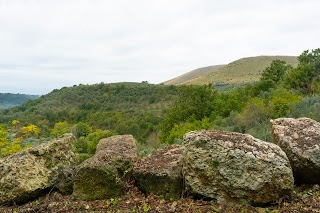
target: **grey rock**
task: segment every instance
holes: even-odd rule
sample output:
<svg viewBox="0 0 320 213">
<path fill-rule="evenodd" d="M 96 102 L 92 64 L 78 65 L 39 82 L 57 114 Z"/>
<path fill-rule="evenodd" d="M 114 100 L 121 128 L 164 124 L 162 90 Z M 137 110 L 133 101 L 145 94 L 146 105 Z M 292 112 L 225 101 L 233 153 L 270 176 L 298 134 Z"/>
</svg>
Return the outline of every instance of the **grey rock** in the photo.
<svg viewBox="0 0 320 213">
<path fill-rule="evenodd" d="M 271 120 L 272 128 L 273 142 L 281 147 L 287 155 L 290 161 L 293 171 L 294 178 L 296 183 L 301 184 L 309 184 L 320 183 L 320 123 L 308 118 L 300 118 L 296 119 L 292 118 L 278 118 L 280 119 Z"/>
<path fill-rule="evenodd" d="M 126 189 L 126 185 L 129 180 L 133 166 L 133 162 L 137 159 L 137 151 L 136 142 L 132 135 L 120 135 L 102 139 L 100 140 L 97 146 L 96 152 L 94 156 L 86 160 L 77 167 L 74 179 L 73 194 L 75 198 L 83 200 L 93 200 L 106 198 L 117 197 L 124 193 Z"/>
<path fill-rule="evenodd" d="M 60 177 L 65 175 L 65 171 L 72 171 L 75 166 L 75 156 L 72 150 L 73 144 L 76 139 L 72 134 L 65 134 L 62 138 L 56 139 L 50 142 L 42 144 L 36 147 L 0 159 L 0 204 L 9 204 L 26 202 L 43 194 L 55 188 L 59 185 L 65 185 L 66 179 L 61 179 Z M 72 187 L 69 184 L 69 188 L 65 186 L 66 193 L 72 191 Z"/>
<path fill-rule="evenodd" d="M 160 150 L 159 150 L 146 158 L 140 160 L 136 162 L 134 168 L 134 172 L 135 182 L 138 188 L 143 192 L 147 194 L 153 194 L 161 196 L 166 199 L 180 199 L 183 189 L 182 164 L 182 156 L 184 147 L 179 145 L 172 145 Z"/>
<path fill-rule="evenodd" d="M 294 181 L 290 164 L 286 155 L 279 146 L 271 143 L 264 142 L 251 136 L 238 133 L 219 131 L 194 131 L 185 135 L 183 143 L 185 145 L 183 171 L 186 187 L 189 193 L 215 199 L 220 203 L 231 203 L 252 204 L 256 205 L 276 202 L 282 197 L 291 193 Z"/>
</svg>

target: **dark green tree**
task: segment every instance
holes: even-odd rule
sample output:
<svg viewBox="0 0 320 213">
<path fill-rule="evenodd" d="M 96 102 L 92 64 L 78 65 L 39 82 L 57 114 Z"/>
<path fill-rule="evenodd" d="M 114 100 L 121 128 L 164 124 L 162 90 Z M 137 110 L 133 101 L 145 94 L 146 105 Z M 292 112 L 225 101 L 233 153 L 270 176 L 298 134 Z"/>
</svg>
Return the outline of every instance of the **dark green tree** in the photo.
<svg viewBox="0 0 320 213">
<path fill-rule="evenodd" d="M 284 61 L 279 60 L 276 60 L 272 61 L 271 65 L 264 70 L 263 69 L 262 75 L 260 79 L 260 81 L 257 85 L 257 89 L 260 91 L 266 91 L 276 86 L 284 77 L 288 71 L 293 69 L 294 68 L 290 65 L 286 64 L 286 62 Z"/>
<path fill-rule="evenodd" d="M 92 127 L 91 127 L 87 124 L 83 122 L 81 122 L 77 123 L 77 124 L 73 126 L 73 131 L 74 135 L 78 138 L 87 136 L 88 135 L 92 132 Z"/>
<path fill-rule="evenodd" d="M 213 89 L 211 85 L 204 85 L 200 86 L 193 85 L 189 86 L 184 86 L 180 87 L 179 98 L 175 103 L 172 108 L 170 108 L 165 118 L 160 126 L 161 131 L 160 134 L 160 141 L 168 143 L 172 143 L 172 140 L 168 138 L 170 134 L 172 129 L 176 126 L 182 123 L 188 122 L 188 120 L 196 121 L 200 121 L 205 118 L 210 116 L 213 111 L 214 107 L 214 102 L 217 92 Z"/>
<path fill-rule="evenodd" d="M 311 51 L 307 50 L 305 51 L 298 57 L 299 63 L 298 67 L 289 72 L 285 79 L 286 86 L 290 89 L 296 89 L 305 94 L 311 94 L 317 92 L 318 92 L 318 86 L 320 78 L 319 79 L 320 73 L 320 48 Z"/>
</svg>

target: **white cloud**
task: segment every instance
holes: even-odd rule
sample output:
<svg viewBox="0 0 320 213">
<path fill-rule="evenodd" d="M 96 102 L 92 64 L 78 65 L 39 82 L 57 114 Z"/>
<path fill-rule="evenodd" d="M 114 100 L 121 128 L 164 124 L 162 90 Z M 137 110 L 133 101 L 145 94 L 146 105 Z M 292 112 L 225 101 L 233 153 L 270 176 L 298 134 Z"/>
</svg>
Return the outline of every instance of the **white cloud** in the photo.
<svg viewBox="0 0 320 213">
<path fill-rule="evenodd" d="M 83 83 L 115 82 L 124 81 L 141 81 L 146 80 L 153 83 L 159 83 L 196 68 L 204 66 L 227 63 L 242 57 L 261 55 L 299 55 L 304 49 L 320 48 L 320 28 L 318 8 L 320 8 L 320 2 L 315 0 L 256 1 L 252 0 L 237 1 L 233 0 L 220 1 L 202 0 L 164 0 L 160 1 L 152 0 L 120 0 L 116 1 L 106 0 L 58 0 L 54 1 L 44 0 L 0 0 L 0 92 L 13 92 L 42 94 L 49 92 L 53 89 Z"/>
</svg>

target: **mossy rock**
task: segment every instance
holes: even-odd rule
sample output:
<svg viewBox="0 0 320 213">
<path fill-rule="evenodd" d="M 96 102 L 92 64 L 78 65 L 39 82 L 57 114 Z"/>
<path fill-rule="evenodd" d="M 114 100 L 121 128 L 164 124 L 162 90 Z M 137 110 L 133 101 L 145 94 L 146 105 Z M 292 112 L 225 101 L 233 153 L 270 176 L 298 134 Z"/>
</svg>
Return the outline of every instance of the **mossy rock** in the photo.
<svg viewBox="0 0 320 213">
<path fill-rule="evenodd" d="M 62 193 L 68 194 L 72 193 L 72 178 L 75 165 L 75 156 L 72 150 L 75 137 L 71 134 L 66 134 L 62 137 L 18 153 L 0 159 L 0 205 L 5 204 L 23 203 L 43 195 L 53 189 L 61 190 Z"/>
<path fill-rule="evenodd" d="M 150 173 L 145 173 L 135 172 L 134 176 L 136 180 L 138 180 L 136 183 L 137 186 L 143 193 L 148 194 L 155 194 L 160 196 L 167 200 L 176 200 L 181 198 L 182 191 L 183 187 L 183 182 L 182 177 L 171 177 L 167 175 L 165 175 L 159 176 L 158 174 Z"/>
<path fill-rule="evenodd" d="M 96 154 L 92 157 L 86 160 L 78 166 L 74 177 L 73 194 L 74 197 L 81 200 L 93 200 L 118 197 L 126 191 L 126 186 L 131 176 L 131 172 L 133 168 L 133 162 L 137 156 L 137 152 L 135 139 L 130 135 L 122 135 L 120 136 L 115 136 L 100 140 L 99 145 L 98 143 Z"/>
<path fill-rule="evenodd" d="M 182 164 L 182 157 L 183 147 L 178 145 L 172 145 L 160 150 L 159 150 L 146 158 L 136 162 L 134 169 L 134 177 L 136 182 L 136 186 L 143 192 L 146 194 L 155 194 L 164 198 L 168 200 L 173 200 L 181 198 L 181 196 L 183 189 Z"/>
<path fill-rule="evenodd" d="M 114 173 L 114 172 L 107 169 L 95 168 L 83 168 L 79 170 L 77 175 L 74 181 L 74 197 L 78 199 L 85 200 L 93 200 L 105 198 L 116 197 L 124 193 L 124 188 L 123 183 Z"/>
</svg>

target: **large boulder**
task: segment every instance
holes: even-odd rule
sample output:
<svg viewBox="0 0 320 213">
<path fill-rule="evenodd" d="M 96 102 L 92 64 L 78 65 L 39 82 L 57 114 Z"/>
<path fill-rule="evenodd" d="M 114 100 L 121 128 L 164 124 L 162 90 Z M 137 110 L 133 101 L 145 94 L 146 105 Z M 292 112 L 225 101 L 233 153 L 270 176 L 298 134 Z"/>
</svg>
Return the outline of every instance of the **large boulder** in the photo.
<svg viewBox="0 0 320 213">
<path fill-rule="evenodd" d="M 183 143 L 185 145 L 183 171 L 187 191 L 192 194 L 198 196 L 216 199 L 219 203 L 236 203 L 258 205 L 277 201 L 282 197 L 291 193 L 294 183 L 291 167 L 287 157 L 280 147 L 274 144 L 265 142 L 248 135 L 238 133 L 219 131 L 194 131 L 185 135 Z"/>
<path fill-rule="evenodd" d="M 137 157 L 137 151 L 136 142 L 132 135 L 120 135 L 102 139 L 100 140 L 97 146 L 95 155 L 82 163 L 78 167 L 74 177 L 74 181 L 73 194 L 75 198 L 83 200 L 92 200 L 115 197 L 119 196 L 125 192 L 127 182 L 133 167 L 133 163 Z"/>
<path fill-rule="evenodd" d="M 278 118 L 280 119 L 271 120 L 272 128 L 273 142 L 281 147 L 287 155 L 291 163 L 295 180 L 296 183 L 300 184 L 305 183 L 307 184 L 320 183 L 320 123 L 308 118 L 300 118 L 296 119 L 292 118 Z"/>
<path fill-rule="evenodd" d="M 26 202 L 43 194 L 57 187 L 62 192 L 67 194 L 72 192 L 72 173 L 75 166 L 75 156 L 72 150 L 73 144 L 75 141 L 75 137 L 71 134 L 65 134 L 64 136 L 47 143 L 44 143 L 38 146 L 9 156 L 4 158 L 0 159 L 0 204 L 9 204 Z"/>
<path fill-rule="evenodd" d="M 140 160 L 135 163 L 134 170 L 134 175 L 137 187 L 143 192 L 147 194 L 155 194 L 160 196 L 166 199 L 180 199 L 183 189 L 182 164 L 183 146 L 177 145 L 172 145 L 160 150 L 159 150 L 146 158 Z"/>
</svg>

